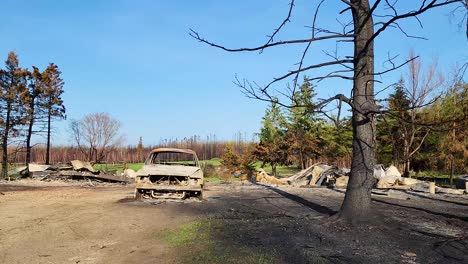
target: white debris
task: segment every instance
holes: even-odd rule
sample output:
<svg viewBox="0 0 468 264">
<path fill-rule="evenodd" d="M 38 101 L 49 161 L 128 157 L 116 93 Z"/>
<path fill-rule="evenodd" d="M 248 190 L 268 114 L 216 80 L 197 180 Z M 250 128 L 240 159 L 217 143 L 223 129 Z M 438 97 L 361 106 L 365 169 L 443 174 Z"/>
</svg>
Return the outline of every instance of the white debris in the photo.
<svg viewBox="0 0 468 264">
<path fill-rule="evenodd" d="M 124 169 L 123 176 L 124 176 L 128 178 L 132 178 L 132 179 L 136 178 L 136 174 L 137 175 L 135 171 L 132 169 L 126 169 L 125 171 Z"/>
</svg>

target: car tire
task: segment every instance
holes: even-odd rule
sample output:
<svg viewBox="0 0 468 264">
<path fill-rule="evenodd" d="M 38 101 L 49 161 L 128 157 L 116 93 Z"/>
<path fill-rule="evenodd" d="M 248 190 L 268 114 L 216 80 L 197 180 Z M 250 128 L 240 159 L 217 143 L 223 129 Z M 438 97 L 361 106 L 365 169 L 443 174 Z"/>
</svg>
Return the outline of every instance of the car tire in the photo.
<svg viewBox="0 0 468 264">
<path fill-rule="evenodd" d="M 137 190 L 139 189 L 135 190 L 135 200 L 142 200 L 143 199 L 142 195 L 143 197 L 142 193 L 141 193 Z"/>
</svg>

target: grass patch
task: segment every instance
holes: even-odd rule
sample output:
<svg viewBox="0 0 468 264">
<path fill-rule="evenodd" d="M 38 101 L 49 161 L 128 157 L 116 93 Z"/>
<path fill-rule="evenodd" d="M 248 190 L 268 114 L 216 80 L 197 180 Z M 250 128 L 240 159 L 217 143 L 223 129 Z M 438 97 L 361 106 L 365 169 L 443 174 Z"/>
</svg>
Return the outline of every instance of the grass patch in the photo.
<svg viewBox="0 0 468 264">
<path fill-rule="evenodd" d="M 443 179 L 449 179 L 451 175 L 447 174 L 443 174 L 439 172 L 433 171 L 423 171 L 416 173 L 412 173 L 412 177 L 417 178 L 426 178 Z M 454 180 L 463 174 L 457 175 L 459 174 L 454 174 L 453 177 Z"/>
<path fill-rule="evenodd" d="M 225 241 L 221 243 L 215 239 L 218 232 L 223 232 L 223 229 L 228 227 L 212 220 L 208 219 L 203 221 L 197 221 L 189 223 L 175 229 L 165 229 L 156 234 L 155 238 L 163 241 L 173 248 L 177 254 L 179 263 L 223 263 L 261 264 L 274 263 L 277 256 L 273 253 L 260 252 L 252 251 L 252 249 L 245 246 L 233 244 L 231 241 Z"/>
<path fill-rule="evenodd" d="M 95 164 L 93 167 L 97 170 L 103 171 L 114 174 L 123 172 L 125 166 L 130 169 L 137 171 L 143 167 L 144 163 L 121 163 L 117 164 Z M 300 171 L 300 169 L 296 166 L 278 166 L 277 171 L 280 176 L 290 176 Z M 217 158 L 212 158 L 214 159 L 200 161 L 200 165 L 202 165 L 218 167 L 222 165 L 221 159 Z M 217 181 L 221 180 L 217 175 L 212 177 L 206 177 L 207 181 Z M 263 168 L 266 172 L 271 173 L 272 169 L 270 165 L 268 164 Z M 259 161 L 254 163 L 255 169 L 260 169 L 262 162 Z M 234 181 L 237 179 L 233 179 Z"/>
<path fill-rule="evenodd" d="M 137 171 L 143 167 L 144 163 L 127 163 L 125 164 L 121 163 L 119 164 L 94 164 L 94 169 L 112 174 L 121 174 L 125 168 L 134 169 L 132 170 Z M 279 177 L 287 177 L 295 174 L 300 171 L 300 168 L 293 166 L 278 166 L 277 170 Z M 222 165 L 221 159 L 217 158 L 212 158 L 214 159 L 200 161 L 200 165 L 210 166 L 214 167 L 218 167 Z M 203 179 L 207 182 L 219 182 L 224 180 L 215 173 Z M 268 173 L 273 172 L 271 167 L 268 163 L 263 169 Z M 257 170 L 261 167 L 262 162 L 258 161 L 254 165 Z M 239 181 L 239 178 L 232 177 L 228 181 Z"/>
<path fill-rule="evenodd" d="M 450 185 L 450 175 L 446 174 L 444 174 L 434 171 L 422 171 L 417 173 L 412 173 L 411 177 L 419 180 L 428 181 L 433 181 L 438 185 L 442 187 L 453 187 L 455 184 L 458 178 L 464 174 L 459 174 L 453 175 L 452 181 L 452 185 Z"/>
<path fill-rule="evenodd" d="M 225 180 L 218 176 L 212 176 L 208 177 L 204 177 L 204 181 L 207 182 L 226 182 L 226 180 Z M 232 177 L 228 180 L 227 181 L 229 182 L 233 182 L 240 181 L 240 178 Z"/>
<path fill-rule="evenodd" d="M 193 244 L 199 240 L 203 241 L 208 239 L 211 231 L 212 226 L 210 221 L 203 222 L 201 221 L 197 221 L 184 225 L 177 229 L 165 229 L 160 233 L 156 235 L 156 238 L 160 238 L 168 244 L 173 247 L 189 246 Z"/>
<path fill-rule="evenodd" d="M 207 182 L 218 182 L 222 181 L 222 179 L 216 176 L 212 176 L 208 177 L 204 177 L 204 181 Z"/>
<path fill-rule="evenodd" d="M 118 163 L 114 164 L 96 164 L 92 167 L 97 170 L 103 171 L 114 174 L 117 173 L 121 173 L 123 172 L 125 167 L 132 170 L 137 171 L 143 167 L 144 163 Z M 213 158 L 215 159 L 200 161 L 201 166 L 204 162 L 206 165 L 219 166 L 221 165 L 221 159 L 217 158 Z"/>
<path fill-rule="evenodd" d="M 279 177 L 284 177 L 291 176 L 295 174 L 301 170 L 302 169 L 296 166 L 277 166 L 277 172 Z M 272 173 L 272 169 L 271 165 L 267 164 L 266 164 L 263 169 L 268 173 Z M 262 162 L 260 161 L 258 161 L 254 163 L 254 167 L 257 169 L 260 169 L 262 164 Z"/>
<path fill-rule="evenodd" d="M 205 164 L 204 165 L 218 166 L 221 166 L 222 164 L 222 160 L 219 158 L 212 158 L 214 159 L 206 160 L 201 160 L 200 163 L 201 165 Z"/>
<path fill-rule="evenodd" d="M 239 246 L 235 248 L 233 247 L 225 247 L 220 253 L 211 247 L 191 256 L 184 261 L 186 263 L 192 263 L 196 264 L 207 263 L 217 263 L 221 264 L 225 263 L 240 264 L 265 264 L 276 263 L 276 258 L 274 254 L 268 253 L 270 254 L 265 253 L 251 252 L 247 247 L 243 246 Z"/>
<path fill-rule="evenodd" d="M 124 164 L 121 163 L 117 164 L 96 164 L 92 167 L 97 170 L 107 172 L 113 174 L 119 174 L 123 172 L 125 168 L 131 169 L 135 171 L 137 171 L 143 167 L 144 163 L 128 163 Z"/>
</svg>

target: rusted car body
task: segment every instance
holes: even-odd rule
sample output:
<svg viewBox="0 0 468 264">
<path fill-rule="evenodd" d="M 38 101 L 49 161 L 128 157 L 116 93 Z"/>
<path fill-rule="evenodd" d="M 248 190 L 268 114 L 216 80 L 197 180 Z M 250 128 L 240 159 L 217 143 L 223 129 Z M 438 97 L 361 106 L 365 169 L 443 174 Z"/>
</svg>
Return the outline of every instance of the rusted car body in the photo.
<svg viewBox="0 0 468 264">
<path fill-rule="evenodd" d="M 169 198 L 184 199 L 190 197 L 202 197 L 203 187 L 203 172 L 200 167 L 199 161 L 195 152 L 187 149 L 163 148 L 159 148 L 151 151 L 143 167 L 136 174 L 136 184 L 135 195 L 136 199 L 158 199 Z"/>
</svg>

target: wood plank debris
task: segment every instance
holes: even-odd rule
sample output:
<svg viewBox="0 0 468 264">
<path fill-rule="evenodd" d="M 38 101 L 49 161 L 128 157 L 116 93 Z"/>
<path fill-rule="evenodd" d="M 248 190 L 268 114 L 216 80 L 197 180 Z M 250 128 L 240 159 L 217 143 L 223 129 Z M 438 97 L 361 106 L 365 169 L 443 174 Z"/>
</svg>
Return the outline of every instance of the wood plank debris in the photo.
<svg viewBox="0 0 468 264">
<path fill-rule="evenodd" d="M 43 180 L 65 179 L 82 180 L 91 180 L 108 182 L 121 183 L 129 183 L 131 180 L 124 176 L 118 176 L 102 172 L 94 169 L 89 162 L 85 162 L 78 160 L 74 160 L 67 164 L 48 165 L 34 164 L 29 164 L 29 166 L 24 168 L 23 171 L 29 169 L 29 176 Z"/>
</svg>

